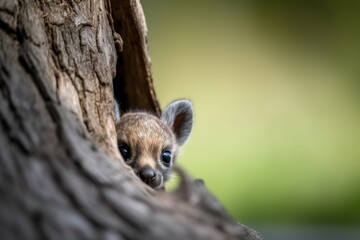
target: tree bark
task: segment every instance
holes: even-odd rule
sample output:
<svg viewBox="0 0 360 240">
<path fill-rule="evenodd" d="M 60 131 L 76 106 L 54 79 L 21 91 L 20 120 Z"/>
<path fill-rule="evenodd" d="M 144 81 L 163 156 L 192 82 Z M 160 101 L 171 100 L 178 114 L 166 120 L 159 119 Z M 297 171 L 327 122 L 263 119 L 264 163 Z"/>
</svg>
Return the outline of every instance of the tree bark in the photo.
<svg viewBox="0 0 360 240">
<path fill-rule="evenodd" d="M 146 42 L 146 27 L 139 0 L 108 1 L 104 0 L 59 0 L 55 1 L 41 0 L 0 0 L 0 221 L 0 239 L 240 239 L 262 239 L 257 232 L 232 220 L 218 202 L 208 192 L 201 181 L 193 181 L 179 169 L 183 181 L 180 189 L 172 193 L 156 193 L 141 183 L 123 162 L 117 150 L 114 113 L 113 79 L 118 88 L 116 92 L 122 109 L 144 108 L 161 114 L 152 83 L 150 63 Z"/>
</svg>

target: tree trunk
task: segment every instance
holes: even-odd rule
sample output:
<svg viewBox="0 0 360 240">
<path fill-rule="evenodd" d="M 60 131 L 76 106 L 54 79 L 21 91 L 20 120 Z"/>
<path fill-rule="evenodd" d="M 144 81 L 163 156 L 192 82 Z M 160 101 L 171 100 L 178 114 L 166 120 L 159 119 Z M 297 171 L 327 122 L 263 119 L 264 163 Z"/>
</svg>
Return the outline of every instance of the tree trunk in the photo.
<svg viewBox="0 0 360 240">
<path fill-rule="evenodd" d="M 139 0 L 125 0 L 121 1 L 97 0 L 82 1 L 76 0 L 0 0 L 0 221 L 0 239 L 7 239 L 262 239 L 257 232 L 232 220 L 221 206 L 208 192 L 200 181 L 193 181 L 180 170 L 183 181 L 181 187 L 175 193 L 157 193 L 142 184 L 123 162 L 117 150 L 114 114 L 113 79 L 117 89 L 114 93 L 120 101 L 121 109 L 144 108 L 160 114 L 160 110 L 153 87 L 146 41 L 146 27 Z"/>
</svg>

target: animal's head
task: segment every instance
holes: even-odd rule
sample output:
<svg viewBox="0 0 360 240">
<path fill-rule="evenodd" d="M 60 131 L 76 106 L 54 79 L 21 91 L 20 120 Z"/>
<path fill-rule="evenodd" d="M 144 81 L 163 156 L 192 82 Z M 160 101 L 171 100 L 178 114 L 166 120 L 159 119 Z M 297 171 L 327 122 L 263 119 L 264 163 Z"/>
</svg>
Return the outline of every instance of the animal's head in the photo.
<svg viewBox="0 0 360 240">
<path fill-rule="evenodd" d="M 150 186 L 155 189 L 163 189 L 165 182 L 169 180 L 180 149 L 186 142 L 191 132 L 193 123 L 193 109 L 190 101 L 186 100 L 179 100 L 173 102 L 165 108 L 160 118 L 145 112 L 129 112 L 121 116 L 116 125 L 118 145 L 121 154 L 126 163 L 132 167 L 141 180 Z"/>
</svg>

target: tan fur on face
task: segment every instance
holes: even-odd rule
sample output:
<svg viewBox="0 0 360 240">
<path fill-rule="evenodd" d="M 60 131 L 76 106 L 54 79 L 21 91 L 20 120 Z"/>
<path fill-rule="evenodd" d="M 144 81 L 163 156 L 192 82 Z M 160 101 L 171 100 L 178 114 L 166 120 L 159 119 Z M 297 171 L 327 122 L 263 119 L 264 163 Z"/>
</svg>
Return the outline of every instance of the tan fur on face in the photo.
<svg viewBox="0 0 360 240">
<path fill-rule="evenodd" d="M 165 170 L 166 168 L 162 165 L 160 160 L 162 152 L 165 150 L 170 150 L 173 154 L 173 159 L 175 160 L 178 151 L 174 134 L 167 125 L 162 122 L 156 117 L 147 113 L 126 113 L 121 117 L 121 121 L 117 123 L 118 144 L 125 144 L 129 146 L 131 150 L 131 159 L 128 164 L 134 168 L 135 172 L 143 167 L 148 166 L 154 169 L 158 169 Z"/>
<path fill-rule="evenodd" d="M 159 118 L 147 112 L 130 112 L 120 116 L 118 105 L 116 103 L 117 121 L 116 127 L 118 140 L 118 147 L 121 154 L 126 163 L 131 166 L 140 179 L 151 187 L 157 190 L 165 190 L 164 184 L 170 179 L 173 168 L 176 163 L 176 159 L 180 148 L 185 144 L 189 137 L 192 130 L 193 122 L 193 110 L 191 101 L 184 99 L 174 101 L 167 106 Z"/>
</svg>

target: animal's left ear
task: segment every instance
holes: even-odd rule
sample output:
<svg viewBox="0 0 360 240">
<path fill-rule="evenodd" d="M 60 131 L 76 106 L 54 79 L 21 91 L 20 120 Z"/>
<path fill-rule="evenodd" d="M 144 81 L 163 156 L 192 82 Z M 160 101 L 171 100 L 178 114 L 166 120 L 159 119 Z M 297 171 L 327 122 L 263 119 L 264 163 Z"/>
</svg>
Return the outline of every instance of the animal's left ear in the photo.
<svg viewBox="0 0 360 240">
<path fill-rule="evenodd" d="M 161 121 L 168 125 L 174 133 L 176 137 L 177 143 L 181 146 L 185 144 L 190 135 L 192 129 L 193 123 L 193 110 L 191 102 L 187 100 L 177 100 L 168 105 L 163 112 L 161 117 Z"/>
</svg>

